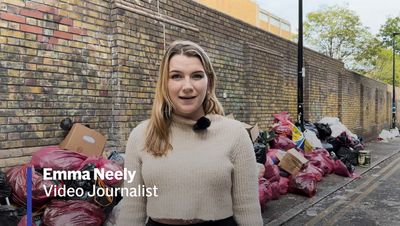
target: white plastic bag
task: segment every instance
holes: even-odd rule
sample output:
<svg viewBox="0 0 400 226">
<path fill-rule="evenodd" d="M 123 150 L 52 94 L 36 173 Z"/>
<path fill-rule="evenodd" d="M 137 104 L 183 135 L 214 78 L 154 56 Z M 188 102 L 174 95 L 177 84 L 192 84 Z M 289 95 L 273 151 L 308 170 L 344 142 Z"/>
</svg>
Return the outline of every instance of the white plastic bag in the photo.
<svg viewBox="0 0 400 226">
<path fill-rule="evenodd" d="M 116 226 L 117 219 L 119 215 L 121 206 L 121 203 L 123 202 L 119 202 L 113 209 L 106 220 L 103 225 L 106 226 Z"/>
<path fill-rule="evenodd" d="M 358 137 L 357 135 L 352 133 L 345 125 L 340 122 L 339 118 L 333 117 L 325 117 L 319 121 L 319 123 L 328 124 L 330 127 L 332 131 L 332 137 L 336 137 L 340 135 L 341 133 L 345 131 L 346 133 L 354 138 L 358 139 Z"/>
<path fill-rule="evenodd" d="M 326 117 L 322 118 L 319 122 L 320 123 L 331 125 L 334 125 L 340 123 L 339 118 L 335 117 Z"/>
<path fill-rule="evenodd" d="M 393 135 L 390 131 L 383 129 L 380 134 L 379 133 L 378 139 L 382 139 L 383 142 L 388 142 L 388 139 L 391 139 L 395 137 L 394 134 Z"/>
<path fill-rule="evenodd" d="M 396 137 L 400 136 L 400 135 L 399 131 L 397 127 L 393 128 L 395 129 L 390 129 L 390 134 L 391 132 L 393 136 Z"/>
<path fill-rule="evenodd" d="M 313 149 L 320 148 L 322 148 L 323 147 L 321 141 L 317 138 L 316 133 L 310 130 L 306 129 L 303 133 L 303 134 L 305 138 L 311 145 Z"/>
</svg>

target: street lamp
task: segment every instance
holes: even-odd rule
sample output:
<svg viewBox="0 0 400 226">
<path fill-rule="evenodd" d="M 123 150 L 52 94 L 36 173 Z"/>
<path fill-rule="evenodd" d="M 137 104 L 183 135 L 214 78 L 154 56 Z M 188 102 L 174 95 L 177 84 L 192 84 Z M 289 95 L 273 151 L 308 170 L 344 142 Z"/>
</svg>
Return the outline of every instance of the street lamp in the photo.
<svg viewBox="0 0 400 226">
<path fill-rule="evenodd" d="M 395 32 L 391 35 L 393 36 L 392 40 L 393 58 L 392 56 L 393 62 L 393 76 L 392 80 L 393 92 L 392 90 L 393 95 L 392 102 L 392 128 L 395 128 L 396 126 L 396 99 L 395 92 L 395 39 L 396 35 L 400 35 L 400 32 Z"/>
<path fill-rule="evenodd" d="M 303 5 L 302 0 L 299 0 L 299 18 L 298 20 L 299 24 L 298 45 L 298 52 L 297 73 L 298 77 L 297 92 L 297 119 L 300 126 L 301 131 L 304 132 L 304 113 L 303 92 L 303 79 L 304 75 L 303 64 L 303 11 Z"/>
</svg>

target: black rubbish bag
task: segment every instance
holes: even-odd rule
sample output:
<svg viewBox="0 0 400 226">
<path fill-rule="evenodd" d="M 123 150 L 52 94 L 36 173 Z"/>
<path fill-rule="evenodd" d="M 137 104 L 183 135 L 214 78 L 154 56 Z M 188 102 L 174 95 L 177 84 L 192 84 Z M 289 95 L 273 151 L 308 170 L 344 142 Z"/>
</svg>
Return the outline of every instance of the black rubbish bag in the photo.
<svg viewBox="0 0 400 226">
<path fill-rule="evenodd" d="M 70 180 L 65 180 L 63 181 L 67 187 L 71 187 L 75 189 L 80 188 L 84 189 L 85 195 L 81 196 L 74 196 L 69 198 L 74 199 L 78 199 L 87 200 L 91 200 L 91 199 L 87 194 L 93 190 L 93 185 L 95 185 L 94 174 L 94 169 L 96 168 L 95 164 L 90 163 L 86 165 L 82 167 L 83 168 L 79 171 L 88 171 L 90 178 L 89 180 L 82 179 Z"/>
<path fill-rule="evenodd" d="M 122 200 L 122 196 L 120 192 L 118 191 L 117 195 L 112 197 L 112 201 L 108 203 L 104 206 L 103 207 L 103 212 L 104 212 L 106 217 L 108 217 L 111 213 L 115 206 Z M 101 197 L 103 201 L 105 198 L 105 197 Z M 108 198 L 110 198 L 109 196 Z"/>
<path fill-rule="evenodd" d="M 83 189 L 84 192 L 82 196 L 69 196 L 69 200 L 82 200 L 97 204 L 99 206 L 103 207 L 106 214 L 108 214 L 112 209 L 119 201 L 122 197 L 119 195 L 115 197 L 106 195 L 102 196 L 95 195 L 94 197 L 89 196 L 93 189 L 98 189 L 100 188 L 105 189 L 111 187 L 107 185 L 106 181 L 104 181 L 99 178 L 95 181 L 94 170 L 97 166 L 93 163 L 88 163 L 83 165 L 81 171 L 87 171 L 90 176 L 90 180 L 79 179 L 81 180 L 64 180 L 64 182 L 67 187 L 71 187 L 76 189 L 79 188 Z"/>
<path fill-rule="evenodd" d="M 269 142 L 274 139 L 276 135 L 274 131 L 268 131 L 270 132 L 264 131 L 260 131 L 258 136 L 255 142 L 260 143 L 267 145 L 268 145 Z"/>
<path fill-rule="evenodd" d="M 341 146 L 348 147 L 353 147 L 354 144 L 352 140 L 351 136 L 350 136 L 345 132 L 343 132 L 336 138 L 337 140 L 341 145 Z"/>
<path fill-rule="evenodd" d="M 60 128 L 61 128 L 66 131 L 69 132 L 71 129 L 73 125 L 73 123 L 71 119 L 70 118 L 67 118 L 63 119 L 60 123 Z"/>
<path fill-rule="evenodd" d="M 331 136 L 332 132 L 332 131 L 328 124 L 318 123 L 314 123 L 314 125 L 315 125 L 318 132 L 317 137 L 321 140 L 325 140 Z"/>
<path fill-rule="evenodd" d="M 332 146 L 324 149 L 327 149 L 328 151 L 332 151 L 336 153 L 342 146 L 341 142 L 338 139 L 331 137 L 327 139 L 327 143 L 325 143 L 327 145 L 328 145 Z M 324 147 L 326 146 L 322 143 Z"/>
<path fill-rule="evenodd" d="M 4 172 L 0 171 L 0 200 L 4 198 L 9 197 L 11 194 L 11 188 L 7 182 L 6 179 L 6 174 Z"/>
<path fill-rule="evenodd" d="M 338 159 L 342 160 L 342 162 L 346 164 L 349 163 L 354 166 L 358 165 L 358 159 L 359 151 L 351 148 L 346 147 L 342 147 L 336 152 L 335 153 Z"/>
<path fill-rule="evenodd" d="M 275 134 L 272 130 L 271 132 L 261 131 L 258 136 L 253 145 L 253 146 L 255 153 L 257 162 L 261 164 L 265 164 L 266 160 L 266 153 L 268 150 L 268 144 L 275 136 Z"/>
<path fill-rule="evenodd" d="M 25 209 L 23 208 L 16 208 L 12 206 L 4 205 L 0 205 L 0 215 L 1 225 L 4 226 L 14 226 L 18 225 L 18 224 L 21 219 L 25 214 Z"/>
<path fill-rule="evenodd" d="M 266 158 L 266 150 L 267 148 L 265 144 L 261 143 L 254 143 L 253 148 L 254 146 L 254 150 L 256 157 L 256 161 L 261 164 L 265 164 Z"/>
<path fill-rule="evenodd" d="M 343 163 L 346 167 L 348 169 L 349 173 L 353 173 L 355 169 L 355 166 L 358 165 L 358 160 L 359 150 L 356 150 L 349 147 L 340 147 L 340 149 L 335 152 L 336 157 L 343 162 Z"/>
<path fill-rule="evenodd" d="M 108 158 L 108 159 L 113 161 L 117 163 L 119 166 L 123 167 L 124 165 L 124 159 L 118 152 L 114 150 L 113 152 L 112 150 L 112 152 Z"/>
</svg>

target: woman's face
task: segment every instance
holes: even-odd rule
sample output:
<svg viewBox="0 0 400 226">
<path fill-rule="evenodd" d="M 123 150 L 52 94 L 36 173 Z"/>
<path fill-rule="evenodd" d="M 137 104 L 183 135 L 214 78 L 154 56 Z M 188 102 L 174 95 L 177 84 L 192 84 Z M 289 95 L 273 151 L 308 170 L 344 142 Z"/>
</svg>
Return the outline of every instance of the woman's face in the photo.
<svg viewBox="0 0 400 226">
<path fill-rule="evenodd" d="M 190 57 L 183 55 L 174 55 L 169 62 L 168 93 L 175 107 L 173 110 L 175 114 L 194 120 L 197 120 L 205 114 L 202 104 L 207 93 L 208 81 L 204 68 L 199 58 L 195 57 Z"/>
</svg>

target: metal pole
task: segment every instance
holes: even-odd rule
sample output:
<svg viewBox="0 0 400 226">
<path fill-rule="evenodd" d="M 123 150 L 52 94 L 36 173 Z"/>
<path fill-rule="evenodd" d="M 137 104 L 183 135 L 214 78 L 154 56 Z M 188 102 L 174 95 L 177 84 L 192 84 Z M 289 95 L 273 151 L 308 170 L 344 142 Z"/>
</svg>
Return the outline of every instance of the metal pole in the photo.
<svg viewBox="0 0 400 226">
<path fill-rule="evenodd" d="M 395 39 L 396 35 L 399 35 L 400 33 L 396 32 L 394 33 L 393 34 L 392 43 L 393 55 L 392 60 L 393 58 L 393 73 L 392 83 L 393 89 L 392 94 L 393 92 L 392 103 L 392 128 L 395 128 L 396 126 L 396 105 L 395 84 L 395 54 L 396 56 L 395 49 Z"/>
<path fill-rule="evenodd" d="M 298 104 L 297 113 L 297 119 L 300 126 L 301 131 L 304 131 L 304 119 L 303 98 L 303 7 L 302 0 L 299 0 L 299 24 L 298 28 L 299 33 L 298 36 L 298 63 L 297 68 L 298 78 L 297 91 L 298 89 L 297 96 L 297 106 Z"/>
</svg>

